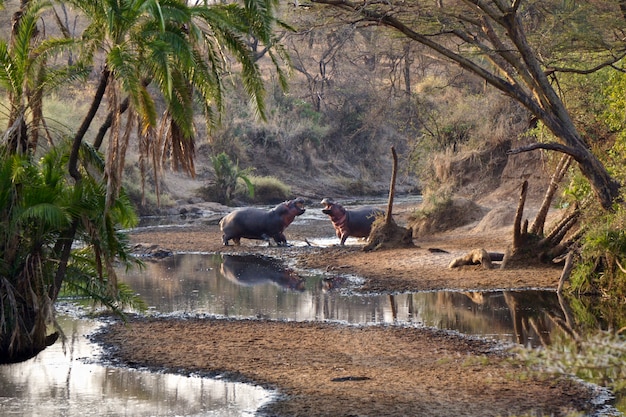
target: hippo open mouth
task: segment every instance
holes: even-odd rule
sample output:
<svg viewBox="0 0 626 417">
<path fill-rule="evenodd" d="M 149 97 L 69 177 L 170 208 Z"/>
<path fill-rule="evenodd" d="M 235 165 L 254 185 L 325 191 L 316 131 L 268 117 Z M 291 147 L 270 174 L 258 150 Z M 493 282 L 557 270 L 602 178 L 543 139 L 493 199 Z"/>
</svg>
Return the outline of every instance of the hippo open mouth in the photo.
<svg viewBox="0 0 626 417">
<path fill-rule="evenodd" d="M 340 239 L 340 245 L 344 245 L 346 240 L 349 236 L 358 237 L 368 237 L 371 231 L 372 225 L 378 216 L 383 215 L 383 211 L 377 208 L 368 206 L 347 210 L 341 204 L 337 203 L 331 198 L 324 198 L 320 203 L 325 207 L 320 211 L 329 216 L 332 223 L 335 229 L 336 234 Z"/>
<path fill-rule="evenodd" d="M 331 214 L 332 210 L 331 212 L 332 207 L 335 203 L 333 199 L 331 198 L 324 198 L 321 202 L 322 205 L 324 205 L 324 209 L 322 209 L 322 212 L 325 214 Z"/>
</svg>

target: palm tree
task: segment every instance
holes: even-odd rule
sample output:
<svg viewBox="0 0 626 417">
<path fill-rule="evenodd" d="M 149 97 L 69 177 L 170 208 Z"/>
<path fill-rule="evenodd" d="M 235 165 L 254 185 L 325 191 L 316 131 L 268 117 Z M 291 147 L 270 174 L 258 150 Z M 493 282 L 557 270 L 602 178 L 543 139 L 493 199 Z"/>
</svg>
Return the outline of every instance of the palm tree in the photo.
<svg viewBox="0 0 626 417">
<path fill-rule="evenodd" d="M 227 54 L 235 58 L 240 66 L 244 85 L 260 115 L 264 115 L 263 98 L 265 93 L 261 73 L 247 39 L 251 35 L 271 47 L 269 53 L 285 86 L 285 75 L 280 65 L 286 57 L 283 50 L 277 46 L 272 34 L 273 25 L 277 22 L 273 15 L 277 0 L 247 0 L 242 4 L 199 4 L 191 6 L 179 0 L 111 0 L 97 1 L 72 0 L 68 2 L 81 10 L 91 21 L 84 33 L 86 51 L 92 53 L 103 49 L 105 64 L 101 73 L 100 83 L 89 113 L 75 137 L 73 154 L 70 163 L 70 174 L 75 175 L 76 151 L 106 94 L 109 105 L 110 136 L 107 151 L 107 170 L 110 196 L 114 196 L 119 187 L 125 152 L 133 127 L 137 129 L 143 161 L 150 160 L 157 178 L 167 155 L 172 162 L 173 167 L 194 174 L 194 136 L 193 115 L 199 106 L 210 128 L 216 124 L 223 109 L 224 80 L 229 73 Z M 123 128 L 119 114 L 130 108 Z M 94 145 L 99 148 L 102 134 Z"/>
<path fill-rule="evenodd" d="M 134 264 L 125 237 L 117 232 L 114 226 L 121 225 L 129 227 L 135 224 L 137 219 L 128 199 L 120 198 L 112 208 L 103 215 L 105 200 L 102 157 L 85 145 L 81 151 L 81 158 L 86 168 L 82 173 L 83 179 L 76 183 L 66 174 L 66 166 L 69 155 L 69 141 L 63 146 L 54 147 L 38 160 L 29 153 L 15 153 L 6 146 L 0 151 L 0 282 L 0 312 L 2 316 L 0 338 L 0 363 L 20 361 L 33 356 L 57 339 L 58 333 L 48 334 L 47 327 L 55 324 L 53 304 L 63 285 L 71 292 L 89 296 L 117 311 L 121 308 L 120 293 L 124 288 L 117 285 L 112 261 L 118 259 L 129 265 Z M 68 231 L 73 231 L 82 248 L 71 252 L 60 281 L 59 269 Z"/>
<path fill-rule="evenodd" d="M 80 63 L 54 68 L 47 64 L 49 59 L 74 44 L 74 40 L 55 38 L 42 39 L 39 34 L 37 23 L 43 13 L 51 7 L 51 3 L 47 1 L 37 1 L 23 7 L 14 23 L 10 44 L 0 39 L 0 88 L 6 90 L 8 97 L 8 126 L 3 138 L 10 146 L 13 152 L 24 152 L 28 149 L 32 152 L 36 151 L 41 126 L 45 128 L 42 112 L 42 97 L 60 85 L 86 76 L 88 72 L 86 67 Z M 46 132 L 49 139 L 50 134 Z"/>
<path fill-rule="evenodd" d="M 215 174 L 215 190 L 218 197 L 217 201 L 226 204 L 231 204 L 238 181 L 241 180 L 245 183 L 250 197 L 254 199 L 254 186 L 249 177 L 251 169 L 240 169 L 238 163 L 233 163 L 227 154 L 223 152 L 210 158 Z"/>
<path fill-rule="evenodd" d="M 119 227 L 132 225 L 134 213 L 120 185 L 126 150 L 132 133 L 136 132 L 144 158 L 151 158 L 157 175 L 167 154 L 177 167 L 193 174 L 194 138 L 193 114 L 199 106 L 211 128 L 218 122 L 223 108 L 224 80 L 229 71 L 227 55 L 233 56 L 240 66 L 244 85 L 260 115 L 264 116 L 262 76 L 247 39 L 252 36 L 265 45 L 284 84 L 285 77 L 280 65 L 286 57 L 272 35 L 273 15 L 278 0 L 245 0 L 243 4 L 189 5 L 179 0 L 70 0 L 66 2 L 83 12 L 89 23 L 81 38 L 38 39 L 36 21 L 51 4 L 46 1 L 23 1 L 10 44 L 0 41 L 0 87 L 8 92 L 10 121 L 0 148 L 0 362 L 12 362 L 32 357 L 56 339 L 57 333 L 47 335 L 47 327 L 54 322 L 54 303 L 62 289 L 87 294 L 114 309 L 120 309 L 125 293 L 115 278 L 114 259 L 132 264 L 125 237 L 117 231 Z M 46 127 L 41 105 L 47 91 L 88 73 L 86 64 L 97 59 L 104 63 L 95 96 L 87 115 L 71 140 L 50 148 L 40 160 L 35 158 L 39 126 Z M 94 148 L 83 141 L 105 96 L 109 106 L 107 121 L 99 130 L 98 139 L 110 131 L 105 159 L 97 152 L 100 142 Z M 79 41 L 82 48 L 82 62 L 52 69 L 49 58 L 64 48 L 74 47 Z M 77 241 L 82 249 L 73 249 Z"/>
</svg>

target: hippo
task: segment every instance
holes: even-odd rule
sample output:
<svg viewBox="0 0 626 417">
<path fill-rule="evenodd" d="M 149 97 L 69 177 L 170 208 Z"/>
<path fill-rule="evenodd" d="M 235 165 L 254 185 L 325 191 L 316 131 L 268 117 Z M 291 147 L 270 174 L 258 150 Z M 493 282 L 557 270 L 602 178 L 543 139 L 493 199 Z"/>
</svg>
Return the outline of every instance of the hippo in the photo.
<svg viewBox="0 0 626 417">
<path fill-rule="evenodd" d="M 357 209 L 347 210 L 341 205 L 337 203 L 331 198 L 324 198 L 321 202 L 325 208 L 321 211 L 330 217 L 336 232 L 336 236 L 340 239 L 340 244 L 344 245 L 346 240 L 349 236 L 365 238 L 369 236 L 372 225 L 377 216 L 384 215 L 384 211 L 373 207 L 365 207 Z"/>
<path fill-rule="evenodd" d="M 305 211 L 304 206 L 304 199 L 300 198 L 296 198 L 282 203 L 269 211 L 262 209 L 250 207 L 236 210 L 225 216 L 220 222 L 220 228 L 223 233 L 222 238 L 224 246 L 228 246 L 228 242 L 232 239 L 235 245 L 240 245 L 240 238 L 263 240 L 270 242 L 270 237 L 274 240 L 278 246 L 287 246 L 287 241 L 283 231 L 292 223 L 296 216 L 302 215 Z"/>
</svg>

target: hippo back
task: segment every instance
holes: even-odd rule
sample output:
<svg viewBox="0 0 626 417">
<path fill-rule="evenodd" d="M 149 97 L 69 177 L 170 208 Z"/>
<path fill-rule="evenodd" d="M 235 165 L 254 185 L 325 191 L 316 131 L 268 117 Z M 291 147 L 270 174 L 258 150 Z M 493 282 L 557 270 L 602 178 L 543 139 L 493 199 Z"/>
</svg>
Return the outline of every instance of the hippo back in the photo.
<svg viewBox="0 0 626 417">
<path fill-rule="evenodd" d="M 384 214 L 382 210 L 372 207 L 363 207 L 361 208 L 353 209 L 347 211 L 347 216 L 348 226 L 350 230 L 350 235 L 354 237 L 368 237 L 370 233 L 372 225 L 376 218 Z"/>
</svg>

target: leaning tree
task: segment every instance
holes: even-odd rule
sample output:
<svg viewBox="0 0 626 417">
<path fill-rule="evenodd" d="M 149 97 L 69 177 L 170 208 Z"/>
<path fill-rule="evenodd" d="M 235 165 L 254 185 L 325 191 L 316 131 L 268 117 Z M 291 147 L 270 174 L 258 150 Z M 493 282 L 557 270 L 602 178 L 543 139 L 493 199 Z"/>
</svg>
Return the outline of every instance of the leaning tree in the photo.
<svg viewBox="0 0 626 417">
<path fill-rule="evenodd" d="M 609 209 L 619 194 L 619 185 L 592 151 L 590 142 L 581 136 L 556 87 L 560 73 L 586 74 L 614 64 L 626 56 L 624 33 L 626 2 L 611 0 L 595 2 L 527 1 L 428 0 L 375 2 L 347 0 L 310 0 L 314 3 L 331 6 L 342 12 L 340 16 L 352 25 L 381 25 L 406 38 L 430 48 L 520 103 L 555 136 L 555 142 L 537 143 L 511 151 L 523 152 L 539 149 L 552 150 L 569 155 L 575 160 L 584 176 L 588 179 L 595 194 L 604 209 Z"/>
<path fill-rule="evenodd" d="M 540 149 L 560 152 L 565 156 L 547 193 L 541 212 L 530 229 L 521 221 L 525 196 L 525 185 L 522 190 L 514 231 L 514 238 L 511 254 L 525 256 L 524 252 L 531 250 L 534 256 L 550 257 L 566 250 L 570 241 L 562 239 L 577 220 L 577 212 L 570 213 L 553 231 L 544 236 L 543 225 L 558 180 L 573 160 L 589 183 L 602 209 L 611 210 L 620 196 L 620 185 L 593 151 L 597 147 L 591 139 L 583 136 L 572 117 L 560 89 L 563 74 L 588 74 L 610 67 L 618 69 L 618 64 L 626 55 L 624 31 L 626 4 L 623 0 L 611 0 L 592 2 L 573 2 L 522 0 L 428 0 L 375 2 L 350 0 L 310 0 L 336 12 L 336 17 L 353 26 L 380 26 L 383 31 L 390 30 L 390 36 L 399 36 L 429 48 L 523 105 L 532 116 L 534 122 L 541 123 L 555 139 L 511 150 L 512 154 Z M 516 255 L 506 259 L 512 261 Z"/>
</svg>

